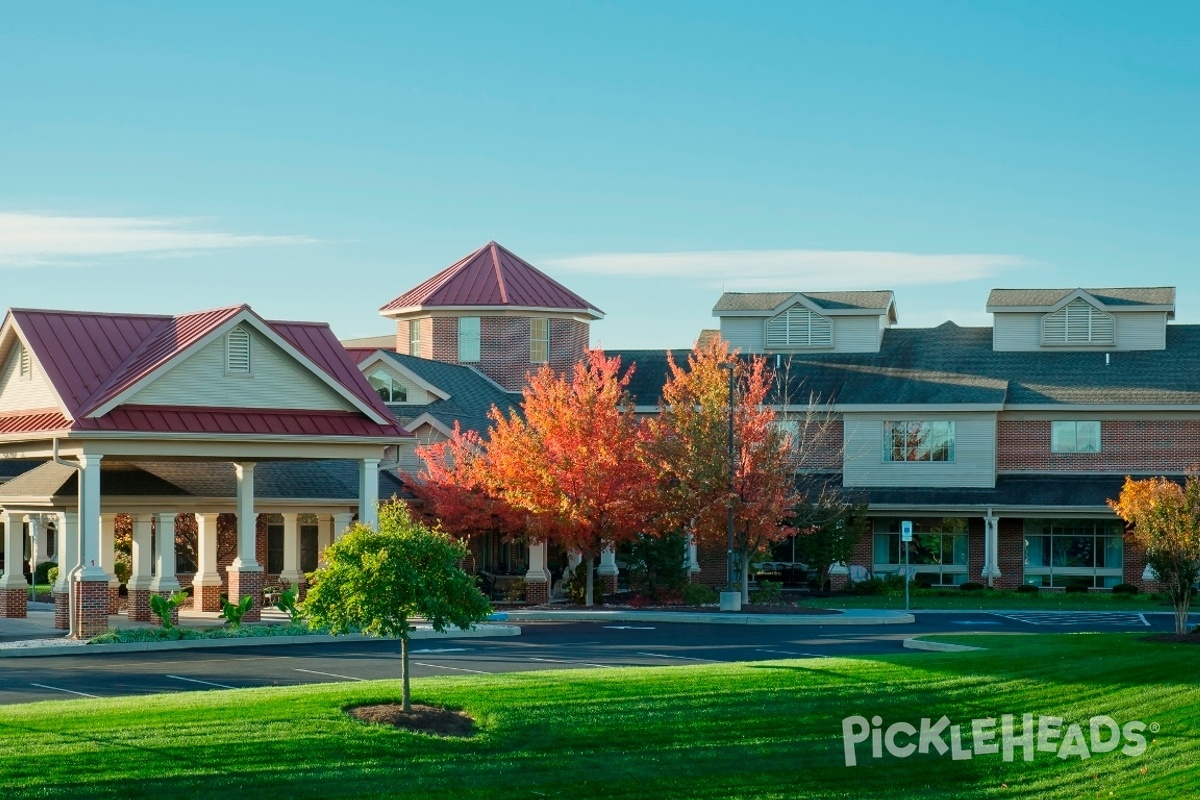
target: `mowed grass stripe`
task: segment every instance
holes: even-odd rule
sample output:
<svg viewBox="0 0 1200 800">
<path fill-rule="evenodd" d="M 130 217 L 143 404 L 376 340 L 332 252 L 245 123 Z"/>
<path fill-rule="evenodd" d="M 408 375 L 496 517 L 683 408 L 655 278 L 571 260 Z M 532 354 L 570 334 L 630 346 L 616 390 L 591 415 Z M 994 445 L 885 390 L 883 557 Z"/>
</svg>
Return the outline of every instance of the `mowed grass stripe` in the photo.
<svg viewBox="0 0 1200 800">
<path fill-rule="evenodd" d="M 665 667 L 427 678 L 413 682 L 417 701 L 466 709 L 478 720 L 479 732 L 472 740 L 441 739 L 357 723 L 342 712 L 347 705 L 392 701 L 399 695 L 396 681 L 170 694 L 148 698 L 55 701 L 0 709 L 0 796 L 6 797 L 420 797 L 798 798 L 873 797 L 986 797 L 1171 796 L 1199 784 L 1200 647 L 1145 643 L 1135 635 L 1055 635 L 1051 636 L 962 636 L 955 640 L 990 648 L 982 652 Z M 1141 758 L 1105 753 L 1083 761 L 1038 752 L 1032 764 L 984 754 L 966 762 L 928 756 L 869 758 L 869 744 L 858 746 L 860 766 L 848 768 L 843 763 L 841 720 L 853 714 L 912 723 L 945 715 L 964 727 L 964 744 L 970 747 L 970 719 L 1003 714 L 1054 714 L 1085 725 L 1092 715 L 1107 714 L 1122 723 L 1137 719 L 1163 726 Z"/>
</svg>

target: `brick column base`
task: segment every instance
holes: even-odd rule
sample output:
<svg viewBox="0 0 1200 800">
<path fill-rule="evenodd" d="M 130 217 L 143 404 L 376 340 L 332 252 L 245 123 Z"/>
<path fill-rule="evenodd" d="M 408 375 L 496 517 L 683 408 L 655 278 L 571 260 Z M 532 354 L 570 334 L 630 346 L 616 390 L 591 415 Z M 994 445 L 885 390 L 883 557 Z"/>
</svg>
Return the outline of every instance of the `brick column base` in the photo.
<svg viewBox="0 0 1200 800">
<path fill-rule="evenodd" d="M 849 583 L 849 574 L 844 572 L 840 573 L 835 572 L 830 575 L 830 586 L 832 591 L 841 591 L 846 589 Z"/>
<path fill-rule="evenodd" d="M 69 621 L 69 595 L 65 592 L 56 592 L 53 594 L 55 606 L 55 615 L 54 628 L 61 630 L 69 630 L 70 626 Z"/>
<path fill-rule="evenodd" d="M 243 617 L 243 622 L 256 622 L 261 620 L 261 613 L 263 602 L 263 572 L 259 571 L 251 572 L 242 572 L 231 568 L 228 570 L 229 594 L 230 602 L 237 603 L 247 594 L 254 598 L 253 604 Z"/>
<path fill-rule="evenodd" d="M 131 589 L 128 593 L 127 618 L 132 621 L 150 622 L 153 617 L 151 610 L 149 598 L 151 594 L 149 590 L 141 589 Z"/>
<path fill-rule="evenodd" d="M 605 575 L 600 577 L 600 588 L 604 594 L 612 594 L 617 592 L 618 588 L 618 575 Z"/>
<path fill-rule="evenodd" d="M 533 604 L 542 604 L 548 601 L 550 585 L 546 582 L 535 582 L 526 580 L 525 596 L 526 602 Z"/>
<path fill-rule="evenodd" d="M 26 589 L 0 589 L 0 616 L 7 618 L 19 618 L 27 616 L 27 606 L 28 594 Z"/>
<path fill-rule="evenodd" d="M 79 638 L 87 639 L 105 632 L 108 628 L 109 590 L 107 579 L 100 581 L 80 581 L 73 584 L 75 595 L 77 622 L 77 634 Z"/>
<path fill-rule="evenodd" d="M 193 609 L 201 611 L 222 611 L 221 595 L 225 593 L 223 585 L 213 585 L 207 586 L 196 587 L 193 597 Z"/>
<path fill-rule="evenodd" d="M 120 607 L 119 586 L 115 586 L 109 585 L 109 594 L 108 613 L 111 615 L 118 614 Z"/>
</svg>

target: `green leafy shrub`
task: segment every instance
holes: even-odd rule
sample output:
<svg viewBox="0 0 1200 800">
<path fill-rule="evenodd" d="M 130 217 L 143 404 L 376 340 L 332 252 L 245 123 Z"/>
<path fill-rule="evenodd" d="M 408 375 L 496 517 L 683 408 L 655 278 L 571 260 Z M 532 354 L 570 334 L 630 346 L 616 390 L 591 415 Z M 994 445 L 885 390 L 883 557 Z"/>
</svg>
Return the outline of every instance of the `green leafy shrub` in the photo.
<svg viewBox="0 0 1200 800">
<path fill-rule="evenodd" d="M 43 584 L 52 583 L 57 577 L 57 566 L 56 562 L 50 561 L 44 561 L 37 565 L 34 575 L 34 582 L 39 585 Z M 49 572 L 54 569 L 54 577 L 50 577 Z"/>
<path fill-rule="evenodd" d="M 526 594 L 526 583 L 523 578 L 518 580 L 506 583 L 503 593 L 503 598 L 507 601 L 519 602 L 525 600 Z"/>
<path fill-rule="evenodd" d="M 971 582 L 969 581 L 959 585 L 959 589 L 962 591 L 971 592 L 980 592 L 984 590 L 984 585 L 977 582 Z"/>
<path fill-rule="evenodd" d="M 572 571 L 563 586 L 563 594 L 570 603 L 577 605 L 584 605 L 586 600 L 586 582 L 587 570 L 586 561 L 580 561 Z M 601 599 L 602 593 L 595 593 L 594 602 Z"/>
<path fill-rule="evenodd" d="M 1083 583 L 1077 583 L 1073 582 L 1066 585 L 1064 589 L 1066 593 L 1087 593 L 1089 589 L 1088 585 Z"/>
<path fill-rule="evenodd" d="M 241 599 L 240 603 L 234 604 L 229 601 L 226 595 L 221 595 L 222 607 L 221 617 L 228 621 L 232 629 L 240 629 L 244 615 L 249 612 L 253 605 L 253 595 L 247 595 Z"/>
<path fill-rule="evenodd" d="M 113 565 L 114 573 L 121 584 L 127 584 L 132 574 L 132 570 L 131 555 L 124 553 L 117 553 Z"/>
<path fill-rule="evenodd" d="M 58 565 L 53 565 L 48 568 L 46 573 L 47 583 L 53 583 L 57 582 L 59 571 Z"/>
<path fill-rule="evenodd" d="M 752 600 L 755 604 L 770 605 L 777 605 L 782 603 L 782 582 L 766 580 L 758 581 L 758 590 L 752 595 Z"/>
<path fill-rule="evenodd" d="M 281 593 L 276 607 L 289 615 L 291 623 L 296 624 L 300 622 L 302 615 L 301 611 L 297 604 L 297 595 L 298 593 L 296 589 L 287 589 Z"/>
<path fill-rule="evenodd" d="M 621 555 L 626 567 L 626 574 L 632 589 L 681 588 L 687 581 L 686 563 L 687 551 L 687 539 L 684 534 L 676 532 L 659 536 L 641 535 L 623 549 Z"/>
<path fill-rule="evenodd" d="M 931 588 L 935 583 L 938 577 L 935 573 L 922 572 L 916 574 L 913 579 L 913 581 L 919 588 Z"/>
<path fill-rule="evenodd" d="M 684 586 L 681 591 L 681 599 L 684 605 L 691 606 L 698 606 L 714 604 L 718 601 L 718 594 L 717 590 L 707 585 L 696 583 L 689 583 Z"/>
<path fill-rule="evenodd" d="M 1016 588 L 1016 592 L 1026 594 L 1037 594 L 1040 590 L 1040 586 L 1033 584 L 1022 584 Z"/>
<path fill-rule="evenodd" d="M 857 595 L 874 595 L 897 596 L 903 594 L 904 588 L 904 579 L 898 575 L 893 573 L 885 576 L 876 576 L 863 581 L 851 582 L 848 586 L 848 592 Z"/>
<path fill-rule="evenodd" d="M 1124 595 L 1128 596 L 1140 594 L 1139 588 L 1136 585 L 1127 583 L 1122 583 L 1112 587 L 1111 592 L 1115 595 Z"/>
<path fill-rule="evenodd" d="M 174 626 L 171 620 L 172 612 L 184 603 L 189 598 L 185 591 L 177 591 L 168 598 L 164 598 L 157 594 L 150 594 L 150 602 L 151 610 L 159 619 L 164 630 L 171 630 Z"/>
</svg>

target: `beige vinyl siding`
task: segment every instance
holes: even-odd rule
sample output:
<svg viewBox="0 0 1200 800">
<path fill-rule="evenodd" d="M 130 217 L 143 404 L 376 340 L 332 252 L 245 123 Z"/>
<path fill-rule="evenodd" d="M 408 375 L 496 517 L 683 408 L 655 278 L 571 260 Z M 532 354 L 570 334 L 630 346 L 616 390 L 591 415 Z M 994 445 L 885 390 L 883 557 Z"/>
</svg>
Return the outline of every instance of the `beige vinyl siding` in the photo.
<svg viewBox="0 0 1200 800">
<path fill-rule="evenodd" d="M 224 336 L 219 337 L 127 400 L 128 404 L 323 410 L 352 410 L 352 406 L 298 362 L 255 330 L 250 329 L 251 375 L 226 375 L 226 341 Z"/>
<path fill-rule="evenodd" d="M 36 361 L 31 358 L 31 375 L 27 378 L 22 378 L 19 374 L 19 357 L 24 345 L 14 344 L 0 374 L 0 412 L 54 408 L 58 407 L 57 396 Z"/>
<path fill-rule="evenodd" d="M 993 347 L 995 351 L 1030 351 L 1045 350 L 1068 351 L 1072 349 L 1088 350 L 1105 349 L 1121 351 L 1165 349 L 1166 312 L 1108 312 L 1115 320 L 1115 345 L 1084 345 L 1074 349 L 1069 345 L 1042 346 L 1042 320 L 1046 315 L 1041 313 L 1021 312 L 996 312 L 994 316 L 993 337 Z"/>
<path fill-rule="evenodd" d="M 720 328 L 721 338 L 729 344 L 731 348 L 739 349 L 743 353 L 760 353 L 764 351 L 765 317 L 720 317 Z"/>
<path fill-rule="evenodd" d="M 883 327 L 881 321 L 883 317 L 876 315 L 863 315 L 861 316 L 839 316 L 831 317 L 834 326 L 833 335 L 833 352 L 852 353 L 879 352 Z"/>
<path fill-rule="evenodd" d="M 991 413 L 976 414 L 933 411 L 927 413 L 898 411 L 890 414 L 866 414 L 848 413 L 844 415 L 844 484 L 849 487 L 994 487 L 996 470 L 996 416 Z M 953 421 L 955 425 L 955 460 L 951 462 L 883 462 L 883 436 L 884 422 L 903 420 Z"/>
</svg>

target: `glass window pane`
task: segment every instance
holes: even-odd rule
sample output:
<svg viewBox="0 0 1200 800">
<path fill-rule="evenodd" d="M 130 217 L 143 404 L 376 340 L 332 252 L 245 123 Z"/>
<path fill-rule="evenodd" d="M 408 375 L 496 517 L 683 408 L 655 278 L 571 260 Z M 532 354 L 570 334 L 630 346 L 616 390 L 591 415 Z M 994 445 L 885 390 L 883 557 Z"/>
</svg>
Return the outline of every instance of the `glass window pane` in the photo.
<svg viewBox="0 0 1200 800">
<path fill-rule="evenodd" d="M 458 327 L 459 362 L 478 362 L 480 358 L 480 317 L 460 317 Z"/>
<path fill-rule="evenodd" d="M 1050 537 L 1033 535 L 1025 538 L 1025 565 L 1029 567 L 1043 567 L 1049 565 L 1050 545 Z"/>
<path fill-rule="evenodd" d="M 1097 421 L 1081 421 L 1076 424 L 1076 451 L 1094 453 L 1100 451 L 1101 439 L 1101 423 Z"/>
<path fill-rule="evenodd" d="M 952 563 L 956 565 L 968 565 L 968 535 L 956 535 L 951 537 L 946 537 L 950 539 L 953 556 Z"/>
<path fill-rule="evenodd" d="M 1052 431 L 1052 450 L 1055 452 L 1072 452 L 1076 450 L 1076 424 L 1073 422 L 1057 422 L 1052 422 L 1051 433 Z"/>
<path fill-rule="evenodd" d="M 1103 562 L 1100 566 L 1109 569 L 1119 569 L 1123 568 L 1123 539 L 1120 537 L 1103 537 Z"/>
<path fill-rule="evenodd" d="M 875 564 L 894 564 L 898 562 L 893 559 L 893 541 L 899 537 L 889 534 L 875 534 L 874 539 L 874 550 L 873 559 Z"/>
</svg>

